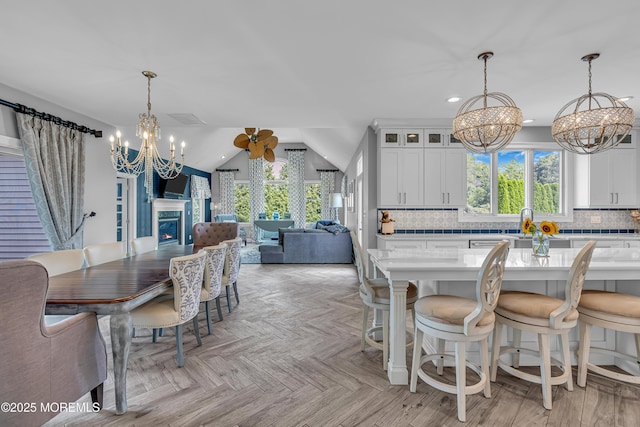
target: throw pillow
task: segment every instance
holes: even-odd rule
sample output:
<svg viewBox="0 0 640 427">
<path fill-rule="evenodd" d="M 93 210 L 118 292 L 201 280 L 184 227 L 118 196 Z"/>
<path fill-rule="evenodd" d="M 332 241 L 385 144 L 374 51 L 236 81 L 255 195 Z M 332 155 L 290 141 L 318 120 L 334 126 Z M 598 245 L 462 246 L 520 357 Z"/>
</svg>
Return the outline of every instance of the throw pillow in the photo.
<svg viewBox="0 0 640 427">
<path fill-rule="evenodd" d="M 324 227 L 324 229 L 336 235 L 343 232 L 349 232 L 348 228 L 342 225 L 338 224 L 333 224 L 328 226 Z"/>
</svg>

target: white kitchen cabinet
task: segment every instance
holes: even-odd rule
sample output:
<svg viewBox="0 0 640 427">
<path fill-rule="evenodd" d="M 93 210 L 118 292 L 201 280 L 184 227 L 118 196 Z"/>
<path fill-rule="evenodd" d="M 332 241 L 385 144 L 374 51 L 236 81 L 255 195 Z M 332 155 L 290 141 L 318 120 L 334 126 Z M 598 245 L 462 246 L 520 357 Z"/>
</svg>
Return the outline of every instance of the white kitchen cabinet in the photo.
<svg viewBox="0 0 640 427">
<path fill-rule="evenodd" d="M 384 148 L 380 150 L 380 172 L 378 176 L 379 182 L 379 206 L 383 207 L 402 206 L 422 206 L 424 202 L 424 162 L 423 149 L 407 148 L 398 148 L 396 149 Z"/>
<path fill-rule="evenodd" d="M 424 132 L 425 145 L 424 143 L 425 148 L 438 148 L 449 147 L 464 148 L 460 140 L 456 139 L 453 135 L 451 129 L 425 129 Z"/>
<path fill-rule="evenodd" d="M 424 133 L 423 129 L 381 129 L 379 136 L 379 146 L 382 148 L 424 148 Z"/>
<path fill-rule="evenodd" d="M 448 239 L 446 240 L 427 240 L 426 245 L 426 249 L 449 249 L 453 248 L 460 249 L 469 248 L 469 239 Z"/>
<path fill-rule="evenodd" d="M 425 190 L 424 205 L 431 207 L 463 207 L 466 203 L 466 150 L 446 148 L 442 149 L 438 149 L 424 150 L 425 177 Z"/>
<path fill-rule="evenodd" d="M 618 148 L 591 155 L 578 155 L 575 164 L 576 175 L 575 184 L 575 206 L 599 208 L 607 207 L 626 208 L 636 208 L 638 203 L 637 190 L 637 150 L 632 148 Z"/>
<path fill-rule="evenodd" d="M 624 247 L 627 248 L 640 248 L 640 240 L 625 240 L 624 243 Z"/>
<path fill-rule="evenodd" d="M 613 239 L 611 240 L 601 239 L 595 238 L 596 244 L 596 248 L 621 248 L 625 247 L 624 240 L 617 240 Z M 592 239 L 587 238 L 583 239 L 581 238 L 579 239 L 571 239 L 571 248 L 581 248 L 585 246 L 587 242 Z"/>
<path fill-rule="evenodd" d="M 405 239 L 399 238 L 387 239 L 378 237 L 378 249 L 410 249 L 408 250 L 416 249 L 423 249 L 427 248 L 427 244 L 426 240 L 416 239 Z"/>
</svg>

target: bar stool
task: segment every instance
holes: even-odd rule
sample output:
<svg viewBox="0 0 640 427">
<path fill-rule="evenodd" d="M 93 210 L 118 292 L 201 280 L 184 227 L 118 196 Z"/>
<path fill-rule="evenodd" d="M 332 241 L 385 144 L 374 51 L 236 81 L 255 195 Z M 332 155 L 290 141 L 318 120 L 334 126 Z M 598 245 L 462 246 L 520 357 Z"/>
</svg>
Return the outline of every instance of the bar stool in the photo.
<svg viewBox="0 0 640 427">
<path fill-rule="evenodd" d="M 571 329 L 577 324 L 578 314 L 577 308 L 586 274 L 596 242 L 592 240 L 587 243 L 574 260 L 565 287 L 565 296 L 564 300 L 540 294 L 516 291 L 502 292 L 495 310 L 496 322 L 493 338 L 491 373 L 491 382 L 496 380 L 498 366 L 510 374 L 524 380 L 542 385 L 543 404 L 546 409 L 552 409 L 551 385 L 565 384 L 568 391 L 573 391 L 568 334 Z M 521 353 L 532 354 L 540 358 L 540 375 L 533 375 L 519 369 L 519 357 Z M 539 349 L 535 350 L 520 347 L 522 330 L 537 334 Z M 562 361 L 550 356 L 550 335 L 560 335 L 562 347 Z M 508 346 L 500 347 L 503 325 L 513 328 L 513 342 Z M 562 369 L 562 374 L 551 377 L 551 362 Z M 512 366 L 500 359 L 503 354 L 511 354 Z"/>
<path fill-rule="evenodd" d="M 627 374 L 615 372 L 606 368 L 589 363 L 589 353 L 598 353 L 610 355 L 632 362 L 636 367 L 640 366 L 640 297 L 621 293 L 593 290 L 584 290 L 578 306 L 579 320 L 580 342 L 578 352 L 578 373 L 577 384 L 581 387 L 585 387 L 586 383 L 587 371 L 590 370 L 603 376 L 617 380 L 640 385 L 640 375 Z M 613 350 L 595 347 L 590 347 L 592 325 L 600 326 L 607 329 L 634 334 L 636 351 L 636 356 Z"/>
<path fill-rule="evenodd" d="M 476 284 L 476 300 L 452 295 L 432 295 L 420 298 L 415 304 L 415 323 L 413 357 L 410 381 L 410 392 L 416 392 L 418 377 L 431 386 L 439 390 L 457 395 L 458 420 L 466 422 L 466 395 L 484 391 L 485 397 L 490 397 L 488 338 L 494 327 L 494 308 L 498 300 L 509 247 L 509 241 L 502 241 L 495 246 L 486 257 L 479 272 Z M 422 365 L 430 361 L 436 361 L 438 375 L 443 375 L 443 362 L 445 358 L 455 360 L 456 386 L 441 381 L 422 370 Z M 466 346 L 467 342 L 480 342 L 482 356 L 481 367 L 466 359 Z M 437 353 L 431 353 L 421 356 L 424 332 L 436 339 Z M 477 383 L 467 386 L 466 371 L 467 366 L 477 373 L 480 379 Z M 445 341 L 455 342 L 455 356 L 444 352 Z"/>
<path fill-rule="evenodd" d="M 390 290 L 389 285 L 386 279 L 370 279 L 366 277 L 365 268 L 366 264 L 362 248 L 354 231 L 350 232 L 354 254 L 354 264 L 356 264 L 360 286 L 359 290 L 361 298 L 363 302 L 363 320 L 361 336 L 361 351 L 365 351 L 366 344 L 383 351 L 383 369 L 387 370 L 389 355 L 389 340 Z M 407 292 L 406 309 L 414 310 L 414 303 L 418 298 L 418 291 L 417 286 L 413 283 L 409 282 Z M 382 326 L 368 327 L 369 308 L 381 310 L 383 315 L 383 319 Z M 382 331 L 382 342 L 376 340 L 373 335 L 378 332 Z M 410 341 L 407 346 L 412 344 Z"/>
</svg>

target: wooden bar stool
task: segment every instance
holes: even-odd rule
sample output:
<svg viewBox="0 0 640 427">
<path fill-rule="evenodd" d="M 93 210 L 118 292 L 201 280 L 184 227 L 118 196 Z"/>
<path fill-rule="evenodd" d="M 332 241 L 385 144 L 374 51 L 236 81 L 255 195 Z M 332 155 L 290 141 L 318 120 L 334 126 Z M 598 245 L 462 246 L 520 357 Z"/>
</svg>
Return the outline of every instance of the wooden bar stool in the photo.
<svg viewBox="0 0 640 427">
<path fill-rule="evenodd" d="M 587 369 L 612 379 L 640 385 L 640 375 L 626 374 L 617 372 L 589 363 L 589 353 L 598 353 L 611 355 L 624 360 L 631 361 L 636 367 L 640 367 L 640 297 L 621 293 L 593 290 L 585 290 L 582 294 L 578 307 L 579 319 L 580 342 L 578 352 L 578 373 L 577 384 L 582 387 L 586 386 Z M 592 325 L 621 332 L 634 334 L 636 351 L 636 356 L 613 350 L 590 346 Z"/>
<path fill-rule="evenodd" d="M 497 244 L 486 257 L 480 270 L 476 284 L 476 300 L 450 295 L 432 295 L 420 298 L 415 304 L 415 322 L 413 358 L 410 382 L 410 392 L 416 392 L 418 377 L 431 386 L 439 390 L 457 395 L 458 419 L 462 422 L 466 421 L 466 395 L 484 391 L 485 397 L 490 397 L 488 338 L 494 327 L 494 308 L 498 300 L 509 247 L 509 241 L 504 241 Z M 456 385 L 445 383 L 428 374 L 422 369 L 422 365 L 430 361 L 437 362 L 437 375 L 443 375 L 443 362 L 444 358 L 455 358 Z M 466 346 L 467 342 L 481 342 L 482 367 L 466 359 Z M 437 339 L 437 353 L 422 355 L 423 332 Z M 466 367 L 476 372 L 481 379 L 473 385 L 466 385 Z M 455 356 L 443 353 L 445 341 L 455 342 Z"/>
<path fill-rule="evenodd" d="M 498 366 L 510 374 L 521 379 L 542 385 L 543 404 L 546 409 L 552 409 L 551 385 L 565 384 L 568 391 L 573 390 L 568 333 L 576 325 L 578 317 L 577 308 L 585 277 L 596 242 L 592 240 L 587 243 L 574 260 L 565 287 L 565 300 L 539 294 L 516 291 L 502 292 L 495 311 L 496 323 L 493 338 L 491 373 L 491 382 L 496 380 Z M 519 369 L 519 357 L 521 353 L 533 354 L 540 359 L 540 375 L 530 374 Z M 534 332 L 538 337 L 538 350 L 527 349 L 520 346 L 521 331 Z M 561 361 L 550 356 L 550 335 L 560 336 L 563 350 Z M 513 328 L 514 338 L 510 346 L 500 347 L 503 325 Z M 562 369 L 562 374 L 551 377 L 551 363 Z M 511 354 L 512 365 L 500 359 L 503 354 Z"/>
</svg>

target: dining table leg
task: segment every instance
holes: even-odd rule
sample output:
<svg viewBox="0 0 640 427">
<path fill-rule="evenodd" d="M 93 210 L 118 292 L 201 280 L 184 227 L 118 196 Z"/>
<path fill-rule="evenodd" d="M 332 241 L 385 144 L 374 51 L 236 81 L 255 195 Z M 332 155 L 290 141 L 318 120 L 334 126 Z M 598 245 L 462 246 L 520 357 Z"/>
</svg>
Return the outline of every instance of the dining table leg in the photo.
<svg viewBox="0 0 640 427">
<path fill-rule="evenodd" d="M 124 313 L 112 314 L 110 320 L 110 329 L 114 371 L 116 414 L 120 415 L 127 412 L 126 387 L 126 377 L 129 353 L 130 349 L 132 332 L 132 320 L 129 311 Z"/>
<path fill-rule="evenodd" d="M 389 339 L 390 343 L 388 367 L 387 373 L 390 383 L 394 385 L 404 385 L 408 384 L 408 371 L 406 363 L 406 301 L 408 281 L 390 281 L 390 335 Z"/>
</svg>

